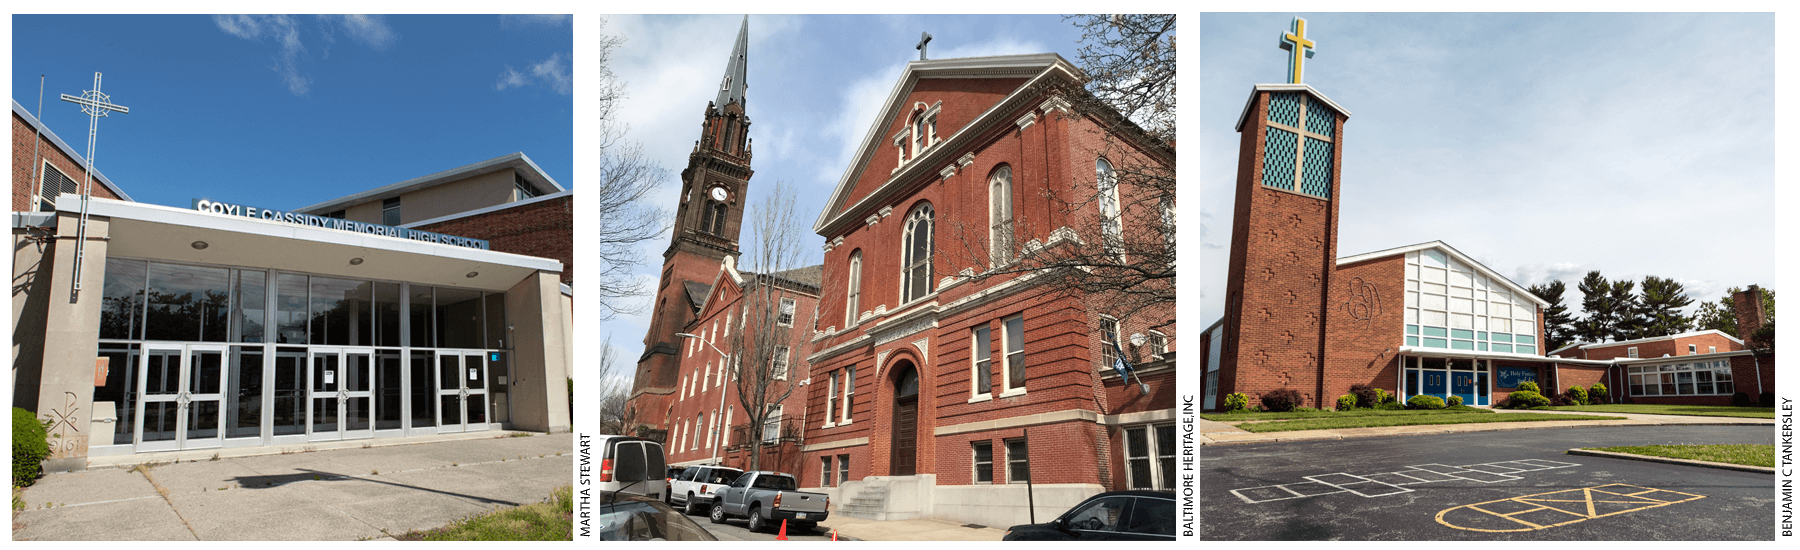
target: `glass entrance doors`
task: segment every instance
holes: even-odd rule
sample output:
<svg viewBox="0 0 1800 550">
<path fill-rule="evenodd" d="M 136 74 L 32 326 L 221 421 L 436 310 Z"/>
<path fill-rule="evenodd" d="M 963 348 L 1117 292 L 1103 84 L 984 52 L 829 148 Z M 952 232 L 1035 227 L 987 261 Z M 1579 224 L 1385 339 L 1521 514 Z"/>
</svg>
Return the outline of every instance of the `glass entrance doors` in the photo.
<svg viewBox="0 0 1800 550">
<path fill-rule="evenodd" d="M 437 355 L 438 363 L 437 389 L 439 432 L 446 433 L 469 431 L 482 431 L 488 429 L 488 396 L 486 366 L 486 357 L 488 352 L 479 350 L 439 350 Z"/>
<path fill-rule="evenodd" d="M 309 390 L 309 441 L 325 441 L 368 438 L 372 437 L 373 373 L 373 350 L 365 348 L 339 348 L 315 347 L 310 349 Z"/>
<path fill-rule="evenodd" d="M 222 446 L 223 395 L 226 346 L 216 345 L 146 343 L 142 354 L 136 391 L 138 395 L 135 429 L 138 450 L 169 450 L 214 448 Z"/>
</svg>

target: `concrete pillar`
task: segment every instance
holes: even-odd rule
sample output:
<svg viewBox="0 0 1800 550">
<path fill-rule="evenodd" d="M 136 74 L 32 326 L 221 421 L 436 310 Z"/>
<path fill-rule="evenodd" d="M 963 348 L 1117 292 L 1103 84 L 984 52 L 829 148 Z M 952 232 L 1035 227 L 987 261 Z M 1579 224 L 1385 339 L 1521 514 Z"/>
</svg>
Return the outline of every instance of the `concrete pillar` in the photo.
<svg viewBox="0 0 1800 550">
<path fill-rule="evenodd" d="M 519 429 L 550 432 L 567 432 L 570 428 L 570 406 L 567 390 L 567 380 L 570 366 L 571 325 L 565 315 L 558 273 L 540 271 L 526 278 L 508 290 L 505 301 L 512 345 L 512 371 L 515 378 L 509 391 L 512 402 L 512 425 Z"/>
<path fill-rule="evenodd" d="M 68 471 L 86 469 L 97 350 L 98 331 L 107 254 L 109 218 L 90 217 L 81 275 L 82 291 L 78 294 L 73 293 L 74 272 L 79 215 L 58 213 L 57 236 L 46 259 L 49 266 L 40 378 L 37 385 L 37 412 L 40 419 L 51 423 L 48 431 L 51 454 L 44 464 L 45 471 Z"/>
</svg>

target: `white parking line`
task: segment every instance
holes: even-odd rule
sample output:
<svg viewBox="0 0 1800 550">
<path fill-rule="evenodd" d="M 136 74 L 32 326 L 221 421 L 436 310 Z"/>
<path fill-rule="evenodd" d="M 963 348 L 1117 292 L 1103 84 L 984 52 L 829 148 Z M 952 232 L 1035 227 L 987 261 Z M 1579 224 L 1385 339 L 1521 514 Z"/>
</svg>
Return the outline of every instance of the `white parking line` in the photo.
<svg viewBox="0 0 1800 550">
<path fill-rule="evenodd" d="M 1395 495 L 1414 491 L 1404 486 L 1449 481 L 1468 481 L 1486 483 L 1522 479 L 1515 474 L 1579 466 L 1579 464 L 1536 459 L 1527 459 L 1458 466 L 1431 464 L 1409 466 L 1399 471 L 1361 475 L 1340 472 L 1303 476 L 1303 482 L 1236 489 L 1228 491 L 1246 503 L 1252 504 L 1342 493 L 1350 493 L 1366 498 Z M 1332 489 L 1327 491 L 1309 490 L 1307 486 L 1320 486 Z M 1386 480 L 1395 477 L 1411 481 Z"/>
</svg>

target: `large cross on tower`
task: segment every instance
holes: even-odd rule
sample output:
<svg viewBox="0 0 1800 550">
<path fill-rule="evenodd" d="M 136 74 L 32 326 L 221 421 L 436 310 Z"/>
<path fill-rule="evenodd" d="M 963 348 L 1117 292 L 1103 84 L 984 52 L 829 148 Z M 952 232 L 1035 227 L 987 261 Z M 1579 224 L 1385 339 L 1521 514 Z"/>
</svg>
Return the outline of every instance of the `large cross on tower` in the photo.
<svg viewBox="0 0 1800 550">
<path fill-rule="evenodd" d="M 927 45 L 932 40 L 932 36 L 927 32 L 922 32 L 920 41 L 916 47 L 916 49 L 920 51 L 920 61 L 924 61 L 927 60 Z"/>
<path fill-rule="evenodd" d="M 82 189 L 80 222 L 78 226 L 71 301 L 77 298 L 81 287 L 81 274 L 86 238 L 85 233 L 88 217 L 88 199 L 91 194 L 92 171 L 98 119 L 107 116 L 109 112 L 129 113 L 128 107 L 109 103 L 109 96 L 101 92 L 102 73 L 96 72 L 94 76 L 94 86 L 92 90 L 86 91 L 79 97 L 61 93 L 61 100 L 82 105 L 82 111 L 90 116 L 90 125 L 85 162 L 84 182 Z"/>
<path fill-rule="evenodd" d="M 1316 43 L 1305 38 L 1306 20 L 1302 18 L 1295 18 L 1290 26 L 1290 31 L 1281 36 L 1280 48 L 1291 51 L 1288 62 L 1289 83 L 1301 83 L 1304 59 L 1313 57 L 1316 47 Z"/>
</svg>

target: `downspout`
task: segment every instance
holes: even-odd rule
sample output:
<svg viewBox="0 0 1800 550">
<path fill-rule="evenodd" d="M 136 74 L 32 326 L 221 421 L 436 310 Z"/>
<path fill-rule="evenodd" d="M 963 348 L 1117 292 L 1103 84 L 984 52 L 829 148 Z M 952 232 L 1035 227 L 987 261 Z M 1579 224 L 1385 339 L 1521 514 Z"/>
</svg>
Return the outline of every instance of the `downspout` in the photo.
<svg viewBox="0 0 1800 550">
<path fill-rule="evenodd" d="M 1764 393 L 1760 368 L 1760 360 L 1754 353 L 1752 355 L 1756 371 L 1758 394 Z"/>
</svg>

